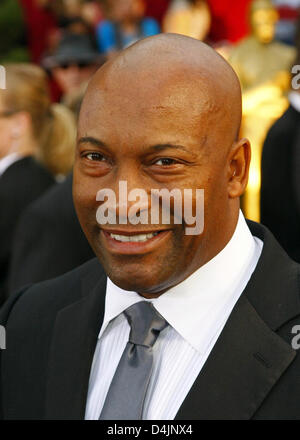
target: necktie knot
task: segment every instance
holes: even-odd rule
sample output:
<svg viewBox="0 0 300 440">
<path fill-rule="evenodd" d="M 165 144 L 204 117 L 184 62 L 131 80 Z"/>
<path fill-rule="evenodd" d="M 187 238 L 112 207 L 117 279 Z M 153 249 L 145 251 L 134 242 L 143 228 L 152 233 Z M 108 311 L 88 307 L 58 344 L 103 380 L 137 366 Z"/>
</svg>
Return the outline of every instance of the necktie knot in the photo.
<svg viewBox="0 0 300 440">
<path fill-rule="evenodd" d="M 124 311 L 124 313 L 128 321 L 131 328 L 129 339 L 129 342 L 135 344 L 149 347 L 153 347 L 161 331 L 165 329 L 168 324 L 166 320 L 160 315 L 150 302 L 143 301 L 135 304 L 130 307 Z"/>
</svg>

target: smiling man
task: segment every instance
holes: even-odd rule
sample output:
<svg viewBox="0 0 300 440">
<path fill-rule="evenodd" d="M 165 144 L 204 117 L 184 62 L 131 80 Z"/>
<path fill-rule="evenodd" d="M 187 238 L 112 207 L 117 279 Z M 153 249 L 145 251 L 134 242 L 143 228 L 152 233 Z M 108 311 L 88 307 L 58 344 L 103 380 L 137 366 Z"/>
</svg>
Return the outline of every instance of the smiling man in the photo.
<svg viewBox="0 0 300 440">
<path fill-rule="evenodd" d="M 239 212 L 239 200 L 247 181 L 250 152 L 248 140 L 237 140 L 241 115 L 241 100 L 239 83 L 230 66 L 211 49 L 195 40 L 171 36 L 162 36 L 152 39 L 148 39 L 128 50 L 115 60 L 104 67 L 94 78 L 86 95 L 82 108 L 78 134 L 79 139 L 74 174 L 74 198 L 80 222 L 97 256 L 103 264 L 110 279 L 128 290 L 134 290 L 146 296 L 158 296 L 165 290 L 181 282 L 221 251 L 230 239 L 235 229 Z M 96 221 L 96 211 L 99 205 L 96 199 L 97 191 L 102 188 L 111 188 L 119 199 L 119 181 L 126 181 L 128 191 L 141 188 L 149 192 L 154 189 L 205 189 L 205 234 L 191 236 L 185 235 L 185 225 L 129 225 L 105 225 L 100 229 Z M 133 236 L 138 234 L 159 233 L 142 244 L 129 245 L 113 239 L 110 232 L 121 236 Z M 155 61 L 158 55 L 161 62 Z M 120 208 L 116 206 L 117 215 Z"/>
<path fill-rule="evenodd" d="M 169 34 L 145 39 L 125 50 L 99 70 L 90 83 L 81 109 L 73 186 L 74 201 L 79 220 L 97 258 L 62 277 L 22 289 L 3 308 L 0 323 L 6 327 L 7 347 L 1 354 L 2 418 L 7 419 L 112 419 L 299 419 L 300 369 L 296 340 L 300 321 L 299 266 L 289 259 L 265 227 L 245 221 L 239 209 L 239 199 L 247 184 L 250 155 L 250 141 L 238 137 L 241 117 L 241 94 L 238 80 L 230 66 L 211 47 L 190 38 Z M 154 202 L 150 195 L 154 191 L 183 195 L 189 189 L 191 198 L 181 197 L 180 210 L 197 212 L 197 192 L 200 188 L 204 194 L 204 227 L 199 234 L 186 234 L 186 217 L 177 223 L 178 199 L 169 197 L 169 223 L 162 220 L 165 207 L 161 198 L 155 200 L 160 209 L 159 221 L 131 221 L 150 212 Z M 146 194 L 143 200 L 120 194 L 122 181 L 129 194 Z M 99 209 L 106 203 L 107 218 L 117 221 L 99 221 Z M 99 190 L 111 196 L 99 198 Z"/>
</svg>

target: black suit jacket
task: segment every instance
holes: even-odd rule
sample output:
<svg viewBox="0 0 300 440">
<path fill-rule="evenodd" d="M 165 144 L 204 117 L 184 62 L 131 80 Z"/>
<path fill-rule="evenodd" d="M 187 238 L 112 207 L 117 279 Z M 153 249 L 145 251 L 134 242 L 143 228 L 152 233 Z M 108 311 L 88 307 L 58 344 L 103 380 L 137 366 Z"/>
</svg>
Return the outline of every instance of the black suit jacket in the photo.
<svg viewBox="0 0 300 440">
<path fill-rule="evenodd" d="M 263 252 L 256 268 L 245 290 L 238 301 L 208 359 L 178 412 L 176 418 L 185 420 L 204 419 L 300 419 L 300 354 L 291 347 L 294 326 L 300 325 L 299 265 L 290 260 L 267 229 L 257 224 L 251 224 L 252 233 L 264 241 Z M 0 322 L 7 327 L 7 348 L 1 352 L 1 388 L 2 416 L 6 419 L 84 419 L 90 371 L 99 331 L 103 320 L 106 282 L 106 277 L 97 260 L 92 260 L 79 268 L 59 278 L 24 289 L 9 300 L 2 311 Z"/>
<path fill-rule="evenodd" d="M 271 128 L 266 138 L 263 149 L 262 160 L 261 208 L 261 222 L 271 230 L 280 243 L 294 260 L 300 262 L 300 113 L 291 106 L 286 112 Z"/>
<path fill-rule="evenodd" d="M 25 208 L 32 202 L 40 196 L 55 182 L 54 179 L 44 167 L 36 162 L 33 157 L 26 157 L 11 165 L 3 174 L 0 178 L 0 276 L 0 305 L 4 301 L 6 294 L 6 288 L 8 269 L 11 253 L 11 247 L 16 226 L 21 215 Z"/>
<path fill-rule="evenodd" d="M 90 247 L 87 240 L 82 231 L 75 212 L 72 195 L 72 174 L 64 182 L 56 185 L 27 208 L 22 215 L 16 230 L 12 249 L 11 264 L 9 276 L 9 293 L 27 284 L 42 281 L 56 277 L 77 267 L 94 257 L 94 253 Z"/>
</svg>

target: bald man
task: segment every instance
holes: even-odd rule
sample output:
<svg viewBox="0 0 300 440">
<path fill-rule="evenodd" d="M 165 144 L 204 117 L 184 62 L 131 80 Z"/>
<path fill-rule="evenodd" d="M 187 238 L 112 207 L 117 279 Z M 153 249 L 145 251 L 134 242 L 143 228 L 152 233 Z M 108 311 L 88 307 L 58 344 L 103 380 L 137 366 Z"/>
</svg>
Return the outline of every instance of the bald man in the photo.
<svg viewBox="0 0 300 440">
<path fill-rule="evenodd" d="M 74 203 L 81 226 L 97 258 L 59 278 L 21 289 L 4 307 L 0 321 L 6 330 L 6 349 L 1 352 L 2 418 L 7 419 L 88 419 L 112 420 L 161 419 L 299 419 L 300 378 L 300 336 L 299 266 L 290 260 L 267 229 L 260 225 L 246 222 L 241 212 L 239 198 L 246 188 L 250 159 L 250 141 L 238 137 L 241 115 L 241 94 L 238 80 L 230 66 L 211 47 L 190 38 L 169 34 L 146 39 L 130 47 L 102 67 L 91 81 L 83 102 L 80 116 L 73 186 Z"/>
</svg>

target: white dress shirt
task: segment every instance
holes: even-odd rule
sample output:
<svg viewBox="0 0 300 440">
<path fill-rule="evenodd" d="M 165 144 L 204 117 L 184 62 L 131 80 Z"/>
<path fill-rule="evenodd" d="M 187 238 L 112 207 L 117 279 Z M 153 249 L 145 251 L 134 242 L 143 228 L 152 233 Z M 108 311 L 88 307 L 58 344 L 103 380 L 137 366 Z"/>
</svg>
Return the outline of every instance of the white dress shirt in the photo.
<svg viewBox="0 0 300 440">
<path fill-rule="evenodd" d="M 23 158 L 22 157 L 20 154 L 16 153 L 13 153 L 9 154 L 0 160 L 0 176 L 2 176 L 7 169 L 14 163 Z"/>
<path fill-rule="evenodd" d="M 153 350 L 153 370 L 145 401 L 143 412 L 143 419 L 154 420 L 173 420 L 206 361 L 222 330 L 233 308 L 248 282 L 258 262 L 264 242 L 252 235 L 241 212 L 236 229 L 231 239 L 222 251 L 183 282 L 172 288 L 157 298 L 149 300 L 170 325 L 159 336 Z M 146 300 L 135 292 L 122 290 L 108 279 L 106 293 L 104 318 L 94 356 L 90 377 L 85 419 L 91 420 L 99 418 L 109 387 L 129 337 L 130 326 L 122 312 L 132 304 Z"/>
</svg>

